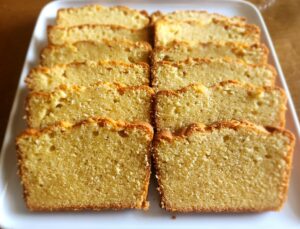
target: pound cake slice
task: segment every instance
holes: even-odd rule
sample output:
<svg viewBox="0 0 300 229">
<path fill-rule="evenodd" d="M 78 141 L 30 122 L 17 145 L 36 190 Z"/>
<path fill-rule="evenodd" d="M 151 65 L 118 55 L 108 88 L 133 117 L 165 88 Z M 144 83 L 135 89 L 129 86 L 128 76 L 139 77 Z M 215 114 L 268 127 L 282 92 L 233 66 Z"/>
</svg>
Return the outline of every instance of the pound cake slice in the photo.
<svg viewBox="0 0 300 229">
<path fill-rule="evenodd" d="M 164 20 L 173 22 L 182 21 L 198 21 L 202 23 L 202 24 L 206 24 L 210 23 L 213 19 L 228 21 L 232 23 L 245 23 L 246 19 L 243 17 L 233 16 L 235 17 L 229 17 L 225 16 L 215 13 L 208 13 L 207 11 L 187 10 L 178 10 L 180 11 L 176 11 L 169 13 L 164 14 L 159 11 L 156 12 L 151 15 L 151 23 L 153 24 L 157 22 L 159 20 Z"/>
<path fill-rule="evenodd" d="M 110 25 L 112 24 L 121 26 L 132 29 L 140 29 L 149 26 L 150 19 L 146 11 L 140 11 L 128 8 L 124 6 L 120 6 L 106 7 L 99 5 L 87 5 L 87 6 L 76 8 L 72 8 L 60 9 L 57 14 L 56 23 L 58 26 L 66 27 L 87 24 L 99 24 Z"/>
<path fill-rule="evenodd" d="M 48 39 L 51 44 L 61 45 L 65 43 L 74 43 L 78 41 L 84 40 L 88 40 L 97 41 L 105 39 L 116 40 L 126 40 L 134 42 L 143 41 L 150 42 L 150 35 L 148 29 L 135 30 L 122 27 L 114 25 L 95 25 L 87 24 L 89 25 L 74 26 L 70 27 L 48 26 Z"/>
<path fill-rule="evenodd" d="M 148 63 L 150 55 L 152 49 L 149 43 L 145 42 L 136 42 L 134 43 L 122 41 L 115 42 L 115 41 L 102 40 L 98 42 L 94 41 L 82 41 L 76 42 L 72 44 L 70 43 L 62 45 L 49 45 L 48 47 L 44 48 L 41 54 L 41 64 L 47 66 L 52 66 L 58 64 L 68 64 L 74 62 L 80 62 L 92 60 L 93 61 L 116 61 L 128 63 L 133 63 L 144 62 Z"/>
<path fill-rule="evenodd" d="M 165 91 L 160 91 L 156 94 L 155 111 L 155 120 L 158 130 L 162 130 L 167 129 L 172 131 L 176 131 L 194 122 L 208 124 L 218 121 L 233 120 L 247 120 L 257 124 L 268 126 L 283 127 L 285 123 L 286 97 L 284 91 L 277 87 L 256 87 L 239 83 L 234 81 L 225 81 L 213 86 L 209 88 L 199 84 L 194 84 L 176 91 L 169 90 Z"/>
<path fill-rule="evenodd" d="M 89 87 L 77 86 L 70 88 L 62 88 L 49 93 L 35 92 L 31 93 L 28 97 L 26 106 L 28 126 L 32 128 L 38 128 L 57 123 L 59 121 L 67 121 L 73 123 L 83 120 L 89 117 L 97 116 L 105 118 L 113 118 L 111 119 L 131 122 L 136 121 L 150 122 L 152 97 L 154 93 L 152 89 L 148 86 L 128 87 L 123 87 L 117 84 L 104 83 L 99 83 Z"/>
<path fill-rule="evenodd" d="M 190 59 L 185 61 L 174 63 L 166 61 L 158 62 L 154 64 L 152 78 L 153 78 L 152 85 L 157 90 L 176 90 L 194 83 L 199 83 L 205 86 L 211 86 L 217 83 L 227 80 L 236 80 L 245 83 L 249 83 L 258 86 L 273 86 L 275 81 L 276 71 L 272 65 L 252 65 L 246 64 L 240 61 L 233 61 L 229 59 Z"/>
<path fill-rule="evenodd" d="M 134 124 L 102 119 L 92 118 L 73 125 L 64 122 L 41 130 L 31 129 L 27 130 L 17 138 L 17 144 L 19 172 L 24 189 L 24 196 L 28 208 L 33 211 L 92 210 L 112 209 L 117 210 L 128 208 L 147 209 L 148 205 L 147 197 L 150 174 L 150 146 L 153 135 L 152 127 L 145 123 Z"/>
<path fill-rule="evenodd" d="M 161 206 L 169 211 L 188 212 L 258 212 L 270 210 L 280 210 L 287 196 L 294 144 L 295 140 L 293 134 L 286 130 L 274 128 L 265 128 L 246 122 L 232 122 L 220 122 L 210 126 L 195 124 L 190 126 L 177 135 L 172 134 L 167 131 L 159 133 L 155 142 L 154 159 L 161 197 Z"/>
<path fill-rule="evenodd" d="M 56 65 L 52 67 L 39 66 L 31 70 L 30 73 L 26 79 L 27 86 L 32 91 L 52 91 L 61 85 L 72 86 L 72 85 L 87 86 L 100 82 L 114 82 L 126 85 L 127 86 L 132 86 L 149 85 L 150 77 L 150 70 L 149 65 L 145 63 L 135 64 L 129 64 L 118 62 L 99 62 L 87 61 L 89 62 L 73 63 L 65 65 Z"/>
<path fill-rule="evenodd" d="M 211 23 L 207 24 L 203 24 L 197 21 L 183 21 L 171 22 L 164 20 L 159 20 L 155 25 L 155 46 L 163 46 L 167 45 L 171 42 L 177 41 L 181 42 L 182 41 L 188 42 L 194 45 L 200 42 L 232 42 L 243 43 L 251 45 L 260 42 L 260 29 L 256 25 L 244 24 L 234 24 L 227 21 L 222 21 L 213 19 Z"/>
<path fill-rule="evenodd" d="M 193 46 L 186 42 L 172 42 L 166 47 L 161 46 L 154 49 L 152 58 L 153 63 L 160 61 L 172 61 L 170 62 L 184 61 L 189 58 L 229 58 L 235 60 L 240 60 L 250 64 L 266 64 L 268 60 L 268 56 L 269 52 L 267 47 L 263 44 L 246 45 L 244 44 L 228 42 L 224 43 L 220 42 L 216 42 L 198 43 Z"/>
</svg>

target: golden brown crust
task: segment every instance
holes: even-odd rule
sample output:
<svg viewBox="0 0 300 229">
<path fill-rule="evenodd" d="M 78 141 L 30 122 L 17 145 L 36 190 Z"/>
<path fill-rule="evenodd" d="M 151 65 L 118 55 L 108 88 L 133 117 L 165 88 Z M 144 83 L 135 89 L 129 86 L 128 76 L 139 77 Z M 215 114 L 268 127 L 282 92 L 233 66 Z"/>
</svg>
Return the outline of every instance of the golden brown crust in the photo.
<svg viewBox="0 0 300 229">
<path fill-rule="evenodd" d="M 161 198 L 161 207 L 171 212 L 180 212 L 184 213 L 191 212 L 237 212 L 241 213 L 246 212 L 261 212 L 265 211 L 274 210 L 279 211 L 282 207 L 287 197 L 287 193 L 291 170 L 292 161 L 293 155 L 293 151 L 295 143 L 295 136 L 289 131 L 282 128 L 270 127 L 263 127 L 247 121 L 238 121 L 233 120 L 229 121 L 216 122 L 210 125 L 199 124 L 195 123 L 190 125 L 179 133 L 172 133 L 169 131 L 160 131 L 156 136 L 154 140 L 153 155 L 153 163 L 155 167 L 156 172 L 156 176 L 158 183 L 158 188 L 157 188 Z M 223 128 L 229 128 L 235 130 L 239 128 L 247 128 L 258 133 L 263 134 L 271 135 L 278 132 L 288 137 L 290 141 L 290 145 L 288 153 L 285 159 L 288 165 L 284 174 L 282 185 L 282 190 L 280 198 L 281 202 L 280 206 L 277 208 L 234 208 L 193 208 L 195 207 L 187 208 L 174 208 L 168 204 L 162 188 L 161 189 L 162 185 L 159 167 L 158 153 L 156 149 L 158 144 L 162 141 L 167 141 L 171 143 L 174 141 L 180 141 L 191 135 L 196 132 L 210 132 L 214 130 L 222 129 Z"/>
<path fill-rule="evenodd" d="M 179 208 L 174 208 L 166 203 L 165 198 L 161 203 L 162 208 L 169 212 L 186 213 L 196 212 L 203 213 L 259 213 L 267 211 L 279 211 L 279 208 L 271 208 L 273 207 L 267 208 L 242 208 L 208 208 L 199 208 L 195 207 L 187 208 L 183 208 L 177 209 Z"/>
<path fill-rule="evenodd" d="M 131 205 L 127 205 L 122 203 L 118 204 L 102 205 L 89 205 L 79 206 L 81 205 L 75 206 L 77 205 L 69 206 L 59 206 L 51 208 L 31 205 L 27 202 L 27 199 L 25 195 L 25 202 L 28 209 L 33 212 L 56 212 L 75 211 L 90 211 L 88 210 L 96 211 L 111 210 L 118 211 L 128 209 L 135 209 L 148 210 L 148 207 L 143 207 L 145 206 L 149 206 L 146 204 L 141 206 Z"/>
</svg>

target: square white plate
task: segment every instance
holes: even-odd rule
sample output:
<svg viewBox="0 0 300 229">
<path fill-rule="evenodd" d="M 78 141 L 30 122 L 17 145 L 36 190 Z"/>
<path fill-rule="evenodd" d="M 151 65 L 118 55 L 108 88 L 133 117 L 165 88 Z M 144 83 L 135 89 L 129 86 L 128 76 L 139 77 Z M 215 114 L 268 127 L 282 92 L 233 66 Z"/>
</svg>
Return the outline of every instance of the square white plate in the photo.
<svg viewBox="0 0 300 229">
<path fill-rule="evenodd" d="M 185 0 L 173 0 L 171 4 L 168 0 L 141 1 L 137 0 L 100 0 L 98 1 L 54 1 L 45 6 L 41 12 L 35 27 L 26 58 L 10 116 L 2 148 L 0 162 L 0 227 L 9 228 L 97 228 L 101 227 L 110 228 L 147 228 L 155 226 L 160 226 L 166 228 L 192 227 L 229 228 L 239 228 L 243 227 L 250 228 L 300 228 L 300 182 L 299 177 L 300 167 L 299 142 L 300 130 L 295 109 L 289 91 L 270 37 L 265 24 L 259 11 L 251 4 L 235 0 L 206 0 L 201 1 Z M 279 212 L 270 212 L 258 214 L 171 214 L 159 208 L 159 196 L 155 189 L 156 184 L 153 178 L 150 187 L 149 198 L 151 205 L 149 211 L 145 212 L 130 210 L 118 212 L 109 211 L 101 212 L 51 213 L 31 213 L 26 208 L 22 196 L 22 190 L 17 173 L 17 167 L 15 147 L 15 137 L 25 129 L 24 114 L 24 102 L 27 91 L 25 87 L 24 80 L 30 69 L 38 63 L 40 50 L 46 45 L 46 26 L 54 23 L 54 19 L 59 8 L 74 7 L 92 3 L 97 3 L 109 6 L 114 5 L 125 5 L 129 7 L 146 10 L 150 13 L 157 10 L 165 12 L 177 10 L 205 10 L 231 16 L 239 15 L 247 18 L 248 22 L 258 25 L 262 31 L 262 41 L 270 48 L 270 63 L 275 66 L 279 75 L 277 84 L 284 88 L 288 97 L 287 128 L 295 134 L 297 139 L 294 157 L 292 176 L 289 190 L 288 199 L 283 209 Z M 177 215 L 176 219 L 172 219 L 172 215 Z"/>
</svg>

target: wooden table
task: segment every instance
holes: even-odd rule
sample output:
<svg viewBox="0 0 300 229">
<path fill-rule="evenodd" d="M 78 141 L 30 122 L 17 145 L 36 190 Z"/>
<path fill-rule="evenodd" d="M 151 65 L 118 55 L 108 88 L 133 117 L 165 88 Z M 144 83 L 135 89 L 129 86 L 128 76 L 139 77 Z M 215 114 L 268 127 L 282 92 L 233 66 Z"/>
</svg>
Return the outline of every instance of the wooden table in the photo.
<svg viewBox="0 0 300 229">
<path fill-rule="evenodd" d="M 10 1 L 6 0 L 1 0 L 0 5 L 0 73 L 1 80 L 0 87 L 1 96 L 0 99 L 1 108 L 0 117 L 0 146 L 2 142 L 12 104 L 19 79 L 21 70 L 34 26 L 40 10 L 49 1 L 45 0 Z M 284 1 L 278 0 L 262 13 L 265 19 L 272 37 L 275 47 L 280 59 L 282 67 L 294 100 L 298 115 L 300 114 L 300 72 L 298 75 L 298 66 L 300 63 L 300 12 L 300 0 L 286 0 Z M 253 0 L 254 2 L 260 0 Z"/>
</svg>

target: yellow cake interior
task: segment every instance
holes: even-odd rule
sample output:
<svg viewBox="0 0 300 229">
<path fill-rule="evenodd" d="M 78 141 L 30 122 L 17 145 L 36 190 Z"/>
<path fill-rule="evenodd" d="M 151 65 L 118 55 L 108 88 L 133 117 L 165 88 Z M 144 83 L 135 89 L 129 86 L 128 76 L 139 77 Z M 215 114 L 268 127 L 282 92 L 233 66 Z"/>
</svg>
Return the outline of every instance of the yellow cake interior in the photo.
<svg viewBox="0 0 300 229">
<path fill-rule="evenodd" d="M 280 127 L 284 125 L 284 116 L 286 108 L 285 102 L 286 98 L 279 88 L 260 88 L 247 86 L 236 82 L 225 82 L 208 88 L 201 85 L 193 85 L 178 91 L 160 91 L 156 96 L 156 103 L 155 107 L 157 128 L 160 130 L 167 129 L 174 131 L 185 127 L 194 122 L 209 124 L 218 121 L 235 119 L 236 120 L 247 120 L 260 125 L 275 126 Z"/>
<path fill-rule="evenodd" d="M 25 196 L 29 208 L 40 210 L 71 209 L 84 208 L 88 209 L 117 208 L 143 208 L 147 207 L 146 197 L 150 171 L 149 152 L 149 147 L 152 137 L 151 128 L 141 125 L 134 125 L 128 126 L 107 121 L 90 121 L 85 123 L 71 127 L 65 124 L 37 134 L 28 133 L 21 136 L 17 141 L 21 166 L 22 182 L 26 189 Z"/>
<path fill-rule="evenodd" d="M 268 133 L 267 131 L 256 128 L 244 126 L 240 126 L 233 128 L 227 128 L 223 126 L 216 129 L 210 129 L 192 132 L 187 136 L 170 139 L 166 136 L 166 138 L 159 138 L 155 150 L 155 155 L 157 166 L 163 207 L 172 211 L 211 211 L 215 212 L 222 211 L 249 211 L 278 210 L 282 205 L 285 199 L 290 166 L 291 154 L 291 150 L 293 146 L 293 140 L 290 136 L 280 132 Z"/>
</svg>

